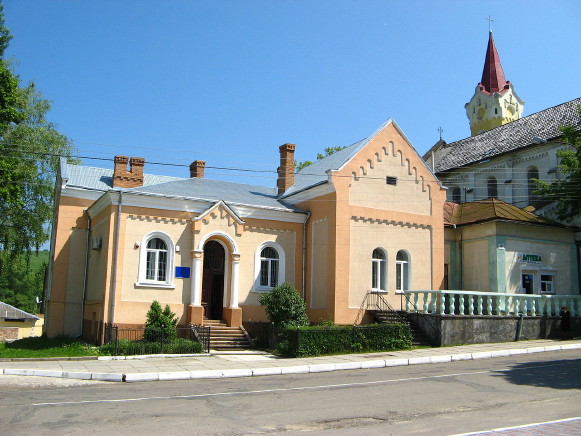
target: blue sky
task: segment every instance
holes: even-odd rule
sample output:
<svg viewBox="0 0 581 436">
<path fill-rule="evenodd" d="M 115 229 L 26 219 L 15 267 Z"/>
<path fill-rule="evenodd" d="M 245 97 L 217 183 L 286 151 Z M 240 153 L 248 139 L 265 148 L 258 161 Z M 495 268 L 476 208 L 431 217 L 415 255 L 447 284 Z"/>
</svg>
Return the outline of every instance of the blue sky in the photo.
<svg viewBox="0 0 581 436">
<path fill-rule="evenodd" d="M 543 1 L 438 1 L 296 0 L 292 1 L 98 0 L 4 0 L 6 23 L 14 36 L 7 54 L 19 60 L 17 71 L 24 82 L 33 80 L 54 106 L 48 118 L 72 139 L 81 156 L 111 158 L 117 154 L 145 157 L 147 172 L 189 177 L 188 167 L 157 166 L 153 162 L 187 165 L 195 159 L 206 160 L 209 167 L 243 168 L 254 171 L 237 172 L 207 168 L 206 177 L 275 187 L 275 174 L 257 170 L 276 171 L 279 145 L 288 142 L 297 144 L 296 160 L 311 160 L 326 147 L 350 145 L 372 133 L 385 119 L 394 118 L 421 155 L 439 139 L 438 127 L 444 128 L 443 137 L 448 143 L 470 135 L 464 108 L 481 77 L 488 36 L 488 14 L 494 19 L 492 28 L 506 77 L 514 84 L 517 94 L 526 101 L 525 116 L 581 96 L 581 2 L 577 0 Z M 82 159 L 86 165 L 113 167 L 111 162 Z"/>
</svg>

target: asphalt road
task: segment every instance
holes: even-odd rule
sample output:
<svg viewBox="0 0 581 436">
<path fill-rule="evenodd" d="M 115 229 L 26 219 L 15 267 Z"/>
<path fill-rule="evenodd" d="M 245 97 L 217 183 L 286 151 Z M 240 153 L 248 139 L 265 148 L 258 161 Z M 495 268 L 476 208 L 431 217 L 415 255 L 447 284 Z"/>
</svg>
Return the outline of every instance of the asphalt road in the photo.
<svg viewBox="0 0 581 436">
<path fill-rule="evenodd" d="M 93 435 L 132 435 L 263 434 L 267 433 L 345 435 L 391 435 L 422 434 L 439 435 L 472 432 L 581 416 L 581 352 L 573 350 L 448 363 L 288 376 L 273 376 L 248 378 L 137 383 L 98 383 L 74 387 L 0 386 L 0 433 L 8 435 Z"/>
</svg>

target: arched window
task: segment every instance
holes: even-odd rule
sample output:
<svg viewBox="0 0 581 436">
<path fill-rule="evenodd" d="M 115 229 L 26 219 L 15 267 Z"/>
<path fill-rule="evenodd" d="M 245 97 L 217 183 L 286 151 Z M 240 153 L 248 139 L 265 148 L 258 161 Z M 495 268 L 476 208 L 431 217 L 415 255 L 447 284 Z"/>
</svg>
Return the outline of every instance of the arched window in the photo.
<svg viewBox="0 0 581 436">
<path fill-rule="evenodd" d="M 167 245 L 161 238 L 153 238 L 148 241 L 146 249 L 146 280 L 165 282 L 167 277 Z"/>
<path fill-rule="evenodd" d="M 539 170 L 535 167 L 530 167 L 527 172 L 527 183 L 528 205 L 535 205 L 537 202 L 537 196 L 533 192 L 537 189 L 535 183 L 533 179 L 539 179 Z"/>
<path fill-rule="evenodd" d="M 401 250 L 397 252 L 396 261 L 396 291 L 403 292 L 401 291 L 409 290 L 409 256 L 405 251 Z"/>
<path fill-rule="evenodd" d="M 387 258 L 385 252 L 381 249 L 377 248 L 373 250 L 372 257 L 372 291 L 379 292 L 379 291 L 386 292 L 387 290 Z"/>
<path fill-rule="evenodd" d="M 172 271 L 173 267 L 173 256 L 174 246 L 172 240 L 166 235 L 160 232 L 155 232 L 146 236 L 141 243 L 140 262 L 137 286 L 138 285 L 153 286 L 172 287 L 173 275 Z"/>
<path fill-rule="evenodd" d="M 452 190 L 452 202 L 460 204 L 461 202 L 461 191 L 459 187 L 453 187 Z"/>
<path fill-rule="evenodd" d="M 495 177 L 489 177 L 487 181 L 487 197 L 490 198 L 498 198 L 498 186 L 497 181 Z"/>
<path fill-rule="evenodd" d="M 265 288 L 275 288 L 278 284 L 279 272 L 280 268 L 279 255 L 275 248 L 268 246 L 261 250 L 260 259 L 260 287 Z"/>
</svg>

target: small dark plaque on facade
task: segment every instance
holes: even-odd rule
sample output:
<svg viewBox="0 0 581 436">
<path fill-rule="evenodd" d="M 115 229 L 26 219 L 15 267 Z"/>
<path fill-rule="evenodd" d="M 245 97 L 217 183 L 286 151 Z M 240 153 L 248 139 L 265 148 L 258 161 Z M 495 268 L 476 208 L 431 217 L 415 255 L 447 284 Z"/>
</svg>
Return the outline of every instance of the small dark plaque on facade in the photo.
<svg viewBox="0 0 581 436">
<path fill-rule="evenodd" d="M 176 267 L 175 270 L 175 277 L 178 278 L 190 278 L 190 267 Z"/>
<path fill-rule="evenodd" d="M 397 185 L 397 177 L 386 176 L 386 183 L 389 185 Z"/>
</svg>

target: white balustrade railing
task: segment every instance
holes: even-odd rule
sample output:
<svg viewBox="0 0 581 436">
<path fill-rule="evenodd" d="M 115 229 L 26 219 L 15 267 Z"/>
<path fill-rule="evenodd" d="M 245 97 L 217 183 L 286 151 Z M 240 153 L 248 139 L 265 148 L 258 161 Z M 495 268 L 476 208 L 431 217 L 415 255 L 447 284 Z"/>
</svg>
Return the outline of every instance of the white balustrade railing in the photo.
<svg viewBox="0 0 581 436">
<path fill-rule="evenodd" d="M 446 290 L 442 291 L 432 290 L 414 290 L 405 292 L 406 300 L 406 311 L 417 311 L 422 313 L 468 315 L 500 316 L 505 315 L 550 316 L 558 316 L 562 307 L 566 305 L 573 316 L 581 316 L 581 295 L 547 295 L 525 294 L 491 293 L 456 290 Z"/>
</svg>

